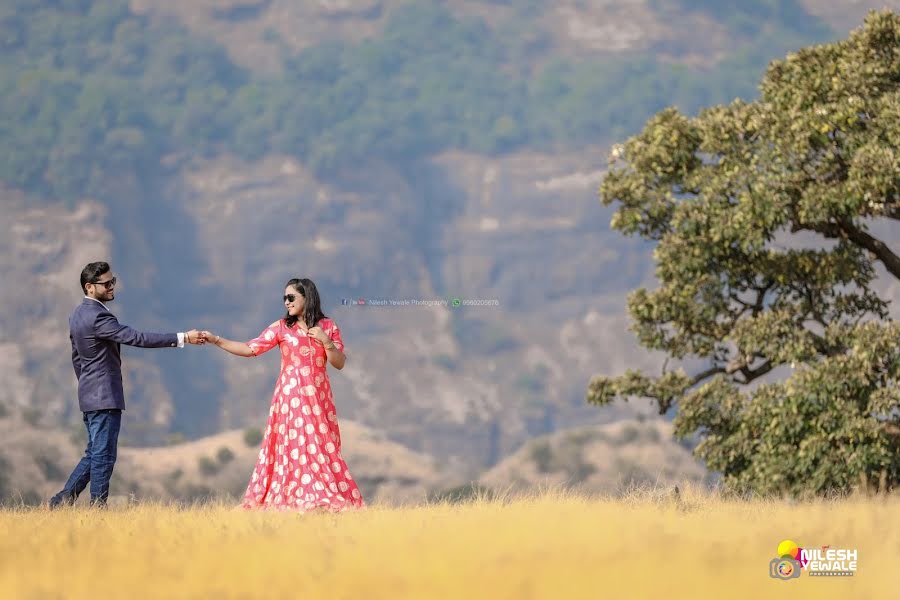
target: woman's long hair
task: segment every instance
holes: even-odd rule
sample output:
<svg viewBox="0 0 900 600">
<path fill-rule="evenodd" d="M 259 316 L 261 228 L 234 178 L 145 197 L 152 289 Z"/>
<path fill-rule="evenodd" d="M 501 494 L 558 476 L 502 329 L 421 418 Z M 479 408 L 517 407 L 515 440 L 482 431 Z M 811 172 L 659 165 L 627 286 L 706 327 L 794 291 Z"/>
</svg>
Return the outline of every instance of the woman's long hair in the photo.
<svg viewBox="0 0 900 600">
<path fill-rule="evenodd" d="M 312 328 L 322 319 L 327 318 L 321 310 L 320 297 L 318 291 L 313 281 L 307 278 L 293 278 L 286 282 L 285 287 L 294 287 L 305 299 L 303 317 L 307 327 Z M 292 316 L 286 313 L 285 318 L 286 324 L 288 328 L 292 328 L 299 321 L 299 316 Z"/>
</svg>

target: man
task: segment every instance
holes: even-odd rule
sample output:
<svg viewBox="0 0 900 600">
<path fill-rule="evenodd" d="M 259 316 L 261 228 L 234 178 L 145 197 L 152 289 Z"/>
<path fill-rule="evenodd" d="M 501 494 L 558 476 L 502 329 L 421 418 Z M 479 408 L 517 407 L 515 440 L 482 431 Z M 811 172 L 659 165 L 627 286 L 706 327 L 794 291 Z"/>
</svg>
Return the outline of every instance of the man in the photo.
<svg viewBox="0 0 900 600">
<path fill-rule="evenodd" d="M 107 262 L 93 262 L 84 267 L 79 280 L 85 297 L 69 319 L 73 366 L 78 382 L 78 398 L 88 436 L 85 454 L 73 471 L 63 489 L 48 501 L 49 509 L 72 505 L 90 481 L 91 506 L 105 507 L 109 492 L 109 485 L 117 455 L 117 444 L 122 412 L 125 407 L 121 367 L 120 344 L 147 348 L 184 347 L 185 342 L 192 344 L 205 344 L 205 337 L 196 330 L 176 334 L 142 333 L 120 323 L 105 305 L 114 300 L 116 281 Z"/>
</svg>

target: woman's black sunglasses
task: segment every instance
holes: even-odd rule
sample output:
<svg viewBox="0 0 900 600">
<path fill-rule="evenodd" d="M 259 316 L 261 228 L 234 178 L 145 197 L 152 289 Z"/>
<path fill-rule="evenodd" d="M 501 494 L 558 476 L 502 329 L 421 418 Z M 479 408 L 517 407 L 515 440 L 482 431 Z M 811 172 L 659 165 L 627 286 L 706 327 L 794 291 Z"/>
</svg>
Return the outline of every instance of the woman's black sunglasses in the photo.
<svg viewBox="0 0 900 600">
<path fill-rule="evenodd" d="M 294 294 L 288 294 L 283 297 L 283 301 L 290 302 L 294 302 L 297 296 Z"/>
</svg>

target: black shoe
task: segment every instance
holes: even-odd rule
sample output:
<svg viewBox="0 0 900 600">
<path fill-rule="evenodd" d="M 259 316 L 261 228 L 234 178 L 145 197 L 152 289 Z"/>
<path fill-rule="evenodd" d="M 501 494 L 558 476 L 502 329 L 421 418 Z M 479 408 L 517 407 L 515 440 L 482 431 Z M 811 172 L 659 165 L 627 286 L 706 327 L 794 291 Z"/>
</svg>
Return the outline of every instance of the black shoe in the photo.
<svg viewBox="0 0 900 600">
<path fill-rule="evenodd" d="M 51 510 L 67 506 L 73 506 L 75 502 L 76 498 L 74 493 L 63 490 L 52 497 L 48 502 L 48 508 Z"/>
<path fill-rule="evenodd" d="M 98 509 L 108 509 L 107 501 L 104 499 L 92 499 L 89 504 L 91 508 Z"/>
</svg>

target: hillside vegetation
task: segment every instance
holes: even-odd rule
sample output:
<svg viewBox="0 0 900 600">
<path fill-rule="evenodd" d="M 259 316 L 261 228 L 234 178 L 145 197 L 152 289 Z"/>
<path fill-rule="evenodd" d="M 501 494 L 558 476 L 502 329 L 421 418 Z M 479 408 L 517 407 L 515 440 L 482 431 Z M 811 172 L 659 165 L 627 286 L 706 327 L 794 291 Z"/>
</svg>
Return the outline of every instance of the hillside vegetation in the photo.
<svg viewBox="0 0 900 600">
<path fill-rule="evenodd" d="M 403 163 L 452 148 L 491 154 L 526 148 L 578 147 L 631 134 L 654 112 L 673 103 L 689 113 L 704 105 L 754 95 L 754 85 L 768 59 L 782 51 L 830 38 L 831 31 L 792 0 L 741 2 L 730 10 L 717 3 L 649 2 L 660 18 L 700 12 L 732 33 L 735 43 L 713 69 L 700 69 L 662 59 L 673 48 L 645 49 L 575 61 L 554 45 L 553 35 L 541 27 L 543 12 L 534 2 L 508 13 L 504 26 L 493 30 L 482 17 L 456 13 L 438 1 L 401 4 L 387 11 L 378 32 L 362 40 L 336 39 L 281 53 L 283 72 L 275 76 L 235 64 L 224 47 L 187 30 L 176 22 L 133 13 L 127 0 L 11 0 L 0 13 L 0 39 L 6 59 L 0 66 L 0 117 L 6 142 L 0 146 L 0 180 L 35 194 L 71 200 L 83 195 L 107 196 L 111 179 L 132 171 L 147 179 L 160 172 L 165 156 L 231 153 L 251 160 L 272 152 L 294 155 L 322 175 L 335 175 L 342 169 L 371 159 Z M 217 18 L 247 20 L 228 10 Z"/>
</svg>

